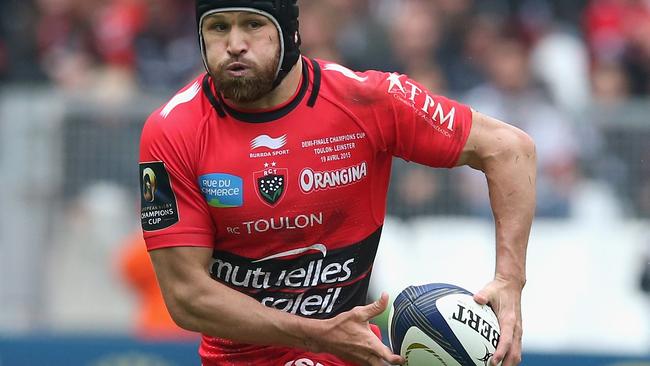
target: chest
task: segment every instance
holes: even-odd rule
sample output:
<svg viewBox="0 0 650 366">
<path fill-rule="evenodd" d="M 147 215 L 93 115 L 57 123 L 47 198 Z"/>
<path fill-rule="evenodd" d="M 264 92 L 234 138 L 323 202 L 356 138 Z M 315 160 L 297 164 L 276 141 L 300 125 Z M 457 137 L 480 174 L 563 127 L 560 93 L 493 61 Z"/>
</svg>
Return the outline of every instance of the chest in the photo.
<svg viewBox="0 0 650 366">
<path fill-rule="evenodd" d="M 215 121 L 203 135 L 202 150 L 199 163 L 197 184 L 207 203 L 217 231 L 216 241 L 221 249 L 234 250 L 253 247 L 261 255 L 282 247 L 303 246 L 328 241 L 328 246 L 346 245 L 355 236 L 362 238 L 377 228 L 371 213 L 373 185 L 378 169 L 375 150 L 367 131 L 346 114 L 305 110 L 278 121 L 257 124 L 228 120 Z M 265 244 L 263 248 L 258 248 L 260 242 Z"/>
</svg>

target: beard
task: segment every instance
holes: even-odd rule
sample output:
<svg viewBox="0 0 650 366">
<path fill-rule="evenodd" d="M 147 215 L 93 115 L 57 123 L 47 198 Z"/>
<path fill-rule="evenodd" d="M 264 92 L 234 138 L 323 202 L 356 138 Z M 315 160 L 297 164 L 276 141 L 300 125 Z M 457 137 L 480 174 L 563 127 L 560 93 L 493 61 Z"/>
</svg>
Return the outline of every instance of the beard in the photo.
<svg viewBox="0 0 650 366">
<path fill-rule="evenodd" d="M 244 59 L 232 58 L 220 63 L 216 69 L 212 74 L 217 90 L 226 98 L 236 103 L 248 103 L 256 101 L 273 90 L 276 74 L 276 69 L 280 58 L 279 51 L 272 61 L 264 65 L 260 65 Z M 227 65 L 233 62 L 244 62 L 249 68 L 251 76 L 231 77 L 226 70 Z"/>
</svg>

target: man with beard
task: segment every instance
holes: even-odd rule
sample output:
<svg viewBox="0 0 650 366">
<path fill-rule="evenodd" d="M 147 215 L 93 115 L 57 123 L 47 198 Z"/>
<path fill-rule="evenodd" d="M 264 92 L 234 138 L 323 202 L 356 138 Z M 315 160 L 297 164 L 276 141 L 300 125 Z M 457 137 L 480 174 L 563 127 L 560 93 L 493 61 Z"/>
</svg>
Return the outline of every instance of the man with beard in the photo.
<svg viewBox="0 0 650 366">
<path fill-rule="evenodd" d="M 521 357 L 521 292 L 525 282 L 525 253 L 535 205 L 535 146 L 525 133 L 453 101 L 431 93 L 405 75 L 376 72 L 355 72 L 335 63 L 302 57 L 299 50 L 298 11 L 296 0 L 196 0 L 200 46 L 207 72 L 193 81 L 148 118 L 141 137 L 140 170 L 156 180 L 155 192 L 142 192 L 142 224 L 146 242 L 169 312 L 180 327 L 204 334 L 199 351 L 203 365 L 364 365 L 403 364 L 405 360 L 383 345 L 369 320 L 387 309 L 388 296 L 364 306 L 373 262 L 381 233 L 392 157 L 396 156 L 433 167 L 471 166 L 486 173 L 496 224 L 496 276 L 474 297 L 478 303 L 490 303 L 499 317 L 502 334 L 491 364 L 517 365 Z"/>
</svg>

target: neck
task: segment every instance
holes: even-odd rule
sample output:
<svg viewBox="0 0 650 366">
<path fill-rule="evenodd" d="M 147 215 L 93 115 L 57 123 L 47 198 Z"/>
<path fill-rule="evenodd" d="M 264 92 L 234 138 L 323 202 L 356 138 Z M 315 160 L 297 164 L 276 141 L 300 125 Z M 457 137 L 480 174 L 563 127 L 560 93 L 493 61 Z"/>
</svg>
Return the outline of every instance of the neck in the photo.
<svg viewBox="0 0 650 366">
<path fill-rule="evenodd" d="M 261 98 L 252 102 L 242 102 L 236 103 L 232 101 L 228 101 L 230 105 L 238 109 L 249 110 L 270 109 L 288 102 L 291 97 L 295 94 L 299 86 L 301 79 L 303 65 L 301 57 L 299 59 L 292 69 L 277 87 Z"/>
</svg>

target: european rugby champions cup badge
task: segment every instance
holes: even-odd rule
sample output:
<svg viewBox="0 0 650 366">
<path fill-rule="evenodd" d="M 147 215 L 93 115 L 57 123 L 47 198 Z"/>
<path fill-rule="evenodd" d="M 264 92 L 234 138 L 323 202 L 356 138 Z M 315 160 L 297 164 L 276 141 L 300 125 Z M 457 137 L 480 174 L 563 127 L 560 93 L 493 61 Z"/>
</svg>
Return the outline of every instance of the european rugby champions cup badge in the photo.
<svg viewBox="0 0 650 366">
<path fill-rule="evenodd" d="M 140 163 L 141 208 L 141 220 L 142 228 L 146 231 L 153 231 L 163 229 L 173 225 L 179 221 L 178 211 L 176 198 L 172 188 L 170 178 L 164 163 L 162 162 L 149 162 L 145 163 Z"/>
<path fill-rule="evenodd" d="M 280 201 L 284 198 L 284 194 L 287 188 L 288 168 L 278 168 L 276 162 L 264 163 L 264 170 L 260 171 L 254 172 L 254 179 L 256 186 L 256 192 L 261 201 L 270 207 L 274 207 L 278 205 Z"/>
</svg>

